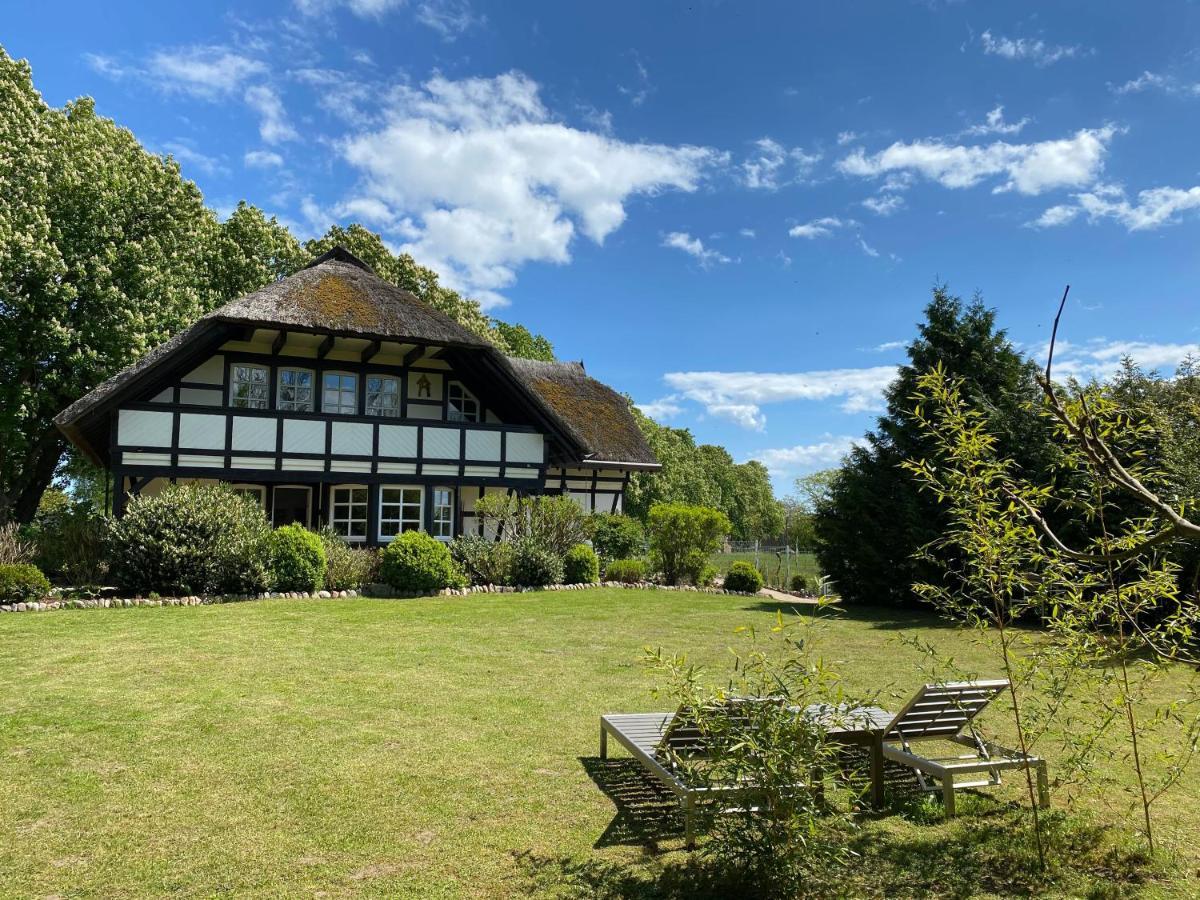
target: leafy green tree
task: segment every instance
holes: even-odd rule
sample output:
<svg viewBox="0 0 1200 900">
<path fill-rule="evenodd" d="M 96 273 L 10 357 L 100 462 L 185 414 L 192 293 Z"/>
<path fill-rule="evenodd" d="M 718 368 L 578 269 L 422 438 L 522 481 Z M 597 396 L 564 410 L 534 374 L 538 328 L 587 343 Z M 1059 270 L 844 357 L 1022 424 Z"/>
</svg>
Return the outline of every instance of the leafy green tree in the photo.
<svg viewBox="0 0 1200 900">
<path fill-rule="evenodd" d="M 176 162 L 145 152 L 130 132 L 95 114 L 93 101 L 85 97 L 57 110 L 48 106 L 34 88 L 28 63 L 13 60 L 0 48 L 0 322 L 0 519 L 30 520 L 58 465 L 66 444 L 51 421 L 67 405 L 211 307 L 215 299 L 208 282 L 208 248 L 218 230 L 215 215 L 205 207 L 195 185 L 181 178 Z"/>
<path fill-rule="evenodd" d="M 933 543 L 948 527 L 947 513 L 933 496 L 921 492 L 912 474 L 902 467 L 906 460 L 937 458 L 937 448 L 913 416 L 913 398 L 920 375 L 940 364 L 949 376 L 962 379 L 962 392 L 973 407 L 985 411 L 1001 455 L 1012 458 L 1021 471 L 1039 476 L 1050 471 L 1056 458 L 1048 423 L 1040 417 L 1032 401 L 1039 395 L 1035 365 L 1021 356 L 995 324 L 995 314 L 977 297 L 967 305 L 940 286 L 935 288 L 917 337 L 908 348 L 908 360 L 886 392 L 886 411 L 863 445 L 855 447 L 817 507 L 814 523 L 819 563 L 845 600 L 852 602 L 911 604 L 918 602 L 910 586 L 942 577 L 933 561 L 918 557 L 917 550 Z"/>
<path fill-rule="evenodd" d="M 698 584 L 710 556 L 720 548 L 722 539 L 731 531 L 731 524 L 723 513 L 712 508 L 676 503 L 662 503 L 651 508 L 648 521 L 649 544 L 652 561 L 661 573 L 665 582 L 674 586 L 683 578 Z"/>
<path fill-rule="evenodd" d="M 663 502 L 677 502 L 715 507 L 722 501 L 716 484 L 710 479 L 708 466 L 703 465 L 694 438 L 689 430 L 662 425 L 644 415 L 631 402 L 631 411 L 648 443 L 662 467 L 658 472 L 633 474 L 626 495 L 626 512 L 645 521 L 653 504 Z"/>
<path fill-rule="evenodd" d="M 784 513 L 782 505 L 775 499 L 769 473 L 763 463 L 752 461 L 732 466 L 733 494 L 727 513 L 733 525 L 733 536 L 740 540 L 772 539 L 781 535 L 784 527 Z"/>
<path fill-rule="evenodd" d="M 210 283 L 212 291 L 221 302 L 226 302 L 254 291 L 298 270 L 311 258 L 288 230 L 273 217 L 267 218 L 261 210 L 241 200 L 233 213 L 220 225 L 210 250 Z"/>
</svg>

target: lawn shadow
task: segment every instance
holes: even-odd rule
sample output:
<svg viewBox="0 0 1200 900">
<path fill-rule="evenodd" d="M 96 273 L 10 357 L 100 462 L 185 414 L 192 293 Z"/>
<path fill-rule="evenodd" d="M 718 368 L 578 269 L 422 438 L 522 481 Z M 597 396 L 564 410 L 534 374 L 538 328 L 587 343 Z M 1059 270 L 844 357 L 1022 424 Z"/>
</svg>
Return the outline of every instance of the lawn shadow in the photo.
<svg viewBox="0 0 1200 900">
<path fill-rule="evenodd" d="M 598 757 L 579 757 L 579 762 L 595 784 L 613 802 L 617 813 L 593 846 L 599 848 L 617 845 L 636 845 L 658 853 L 660 842 L 681 839 L 684 833 L 683 822 L 677 798 L 635 760 L 628 757 L 602 759 Z"/>
<path fill-rule="evenodd" d="M 912 609 L 888 606 L 853 604 L 838 604 L 822 609 L 822 616 L 862 623 L 872 628 L 882 630 L 903 630 L 917 628 L 946 629 L 960 629 L 961 625 L 939 615 L 931 609 Z M 741 608 L 748 611 L 775 613 L 780 611 L 785 617 L 791 615 L 811 615 L 818 608 L 809 604 L 793 604 L 772 600 L 762 599 L 747 604 Z"/>
</svg>

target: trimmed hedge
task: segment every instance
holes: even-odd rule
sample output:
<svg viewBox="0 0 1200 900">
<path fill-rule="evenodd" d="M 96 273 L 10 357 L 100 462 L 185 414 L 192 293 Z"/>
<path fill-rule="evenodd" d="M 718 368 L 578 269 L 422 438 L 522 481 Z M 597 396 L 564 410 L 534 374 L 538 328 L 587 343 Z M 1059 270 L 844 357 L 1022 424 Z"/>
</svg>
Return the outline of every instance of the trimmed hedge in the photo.
<svg viewBox="0 0 1200 900">
<path fill-rule="evenodd" d="M 324 585 L 327 562 L 324 546 L 320 537 L 298 524 L 291 524 L 275 529 L 270 538 L 271 565 L 275 590 L 317 592 Z"/>
<path fill-rule="evenodd" d="M 269 554 L 271 530 L 261 507 L 250 498 L 240 497 L 226 484 L 185 483 L 166 487 L 154 496 L 133 498 L 123 517 L 113 523 L 110 534 L 111 572 L 121 589 L 138 594 L 154 592 L 167 596 L 250 593 L 265 591 L 270 585 Z"/>
<path fill-rule="evenodd" d="M 48 595 L 51 589 L 49 581 L 40 569 L 35 565 L 22 563 L 0 565 L 0 602 L 15 603 L 36 601 Z"/>
<path fill-rule="evenodd" d="M 740 561 L 732 563 L 725 577 L 723 586 L 727 590 L 748 593 L 756 593 L 762 589 L 764 582 L 762 574 L 750 562 Z"/>
<path fill-rule="evenodd" d="M 564 581 L 570 584 L 594 583 L 599 581 L 599 560 L 594 550 L 586 544 L 577 544 L 568 551 L 563 559 Z"/>
<path fill-rule="evenodd" d="M 426 533 L 418 531 L 409 531 L 396 536 L 384 550 L 381 557 L 381 576 L 384 582 L 396 590 L 406 592 L 421 592 L 461 586 L 466 581 L 457 568 L 446 545 Z"/>
<path fill-rule="evenodd" d="M 562 557 L 542 546 L 533 538 L 523 538 L 513 543 L 512 578 L 516 585 L 534 587 L 562 583 L 564 579 L 564 567 Z"/>
<path fill-rule="evenodd" d="M 605 569 L 605 578 L 609 581 L 615 581 L 630 584 L 646 581 L 647 569 L 646 564 L 641 559 L 631 558 L 613 560 L 608 563 Z"/>
</svg>

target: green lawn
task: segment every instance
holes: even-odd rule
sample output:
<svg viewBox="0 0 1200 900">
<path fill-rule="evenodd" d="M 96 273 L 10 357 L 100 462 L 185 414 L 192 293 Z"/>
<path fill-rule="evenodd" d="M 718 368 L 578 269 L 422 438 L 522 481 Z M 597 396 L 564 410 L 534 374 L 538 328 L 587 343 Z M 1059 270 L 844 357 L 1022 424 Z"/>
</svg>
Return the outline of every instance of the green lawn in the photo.
<svg viewBox="0 0 1200 900">
<path fill-rule="evenodd" d="M 743 597 L 599 589 L 588 591 L 412 600 L 273 601 L 209 606 L 0 615 L 0 894 L 7 896 L 509 896 L 526 892 L 562 896 L 696 896 L 705 874 L 687 866 L 677 823 L 625 760 L 602 764 L 596 759 L 600 713 L 659 709 L 640 661 L 643 644 L 658 644 L 718 661 L 737 625 L 772 621 L 774 608 Z M 1004 896 L 1022 883 L 1007 871 L 1003 802 L 965 803 L 973 813 L 947 826 L 918 810 L 866 822 L 854 894 L 907 895 L 922 884 L 929 894 Z M 902 627 L 955 650 L 967 665 L 981 653 L 976 645 L 934 619 L 857 611 L 826 626 L 826 653 L 851 684 L 906 696 L 923 680 L 913 652 L 893 640 Z M 1180 849 L 1179 870 L 1197 874 L 1200 852 L 1186 840 L 1200 832 L 1200 792 L 1189 786 L 1162 805 L 1163 838 Z M 1194 886 L 1169 874 L 1144 888 L 1152 896 L 1192 897 Z M 1091 797 L 1097 815 L 1115 821 L 1127 810 L 1124 796 Z M 1101 869 L 1090 883 L 1113 888 L 1121 869 Z M 1002 735 L 1005 716 L 997 709 L 987 719 Z M 999 801 L 1016 797 L 1016 787 L 1004 786 Z M 1084 880 L 1064 892 L 1083 893 Z"/>
</svg>

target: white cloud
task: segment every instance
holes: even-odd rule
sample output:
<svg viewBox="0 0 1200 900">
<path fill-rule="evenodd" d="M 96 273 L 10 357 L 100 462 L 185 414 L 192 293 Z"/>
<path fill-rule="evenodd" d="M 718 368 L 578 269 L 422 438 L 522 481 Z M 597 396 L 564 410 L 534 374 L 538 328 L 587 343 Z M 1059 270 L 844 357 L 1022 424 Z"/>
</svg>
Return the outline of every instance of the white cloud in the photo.
<svg viewBox="0 0 1200 900">
<path fill-rule="evenodd" d="M 862 437 L 824 435 L 822 440 L 814 443 L 796 445 L 791 447 L 764 449 L 750 455 L 748 459 L 757 460 L 763 463 L 774 476 L 797 474 L 808 470 L 838 465 L 853 447 L 863 443 Z"/>
<path fill-rule="evenodd" d="M 685 232 L 672 232 L 664 236 L 662 246 L 680 250 L 697 259 L 702 267 L 706 268 L 715 263 L 727 263 L 731 261 L 729 257 L 713 249 L 705 247 L 700 239 L 692 236 Z"/>
<path fill-rule="evenodd" d="M 756 231 L 751 228 L 743 228 L 739 230 L 739 234 L 743 237 L 747 238 L 752 239 L 756 237 Z"/>
<path fill-rule="evenodd" d="M 358 197 L 339 202 L 334 209 L 337 216 L 386 228 L 394 224 L 396 220 L 394 212 L 384 203 L 376 198 L 368 197 Z"/>
<path fill-rule="evenodd" d="M 1110 185 L 1098 185 L 1095 190 L 1074 194 L 1074 204 L 1062 204 L 1047 208 L 1040 217 L 1029 224 L 1040 228 L 1061 226 L 1069 223 L 1080 215 L 1085 215 L 1090 223 L 1111 219 L 1122 225 L 1129 231 L 1151 230 L 1178 222 L 1182 213 L 1200 209 L 1200 185 L 1185 189 L 1164 186 L 1140 191 L 1133 203 L 1127 198 L 1122 188 Z"/>
<path fill-rule="evenodd" d="M 265 168 L 278 167 L 282 166 L 284 161 L 281 155 L 273 151 L 259 150 L 248 151 L 244 154 L 243 161 L 246 166 L 250 168 Z"/>
<path fill-rule="evenodd" d="M 342 5 L 357 17 L 379 19 L 387 12 L 405 5 L 406 0 L 295 0 L 296 7 L 305 15 L 318 15 L 329 11 Z"/>
<path fill-rule="evenodd" d="M 1113 125 L 1096 129 L 1080 129 L 1072 137 L 1026 144 L 1017 144 L 999 141 L 986 145 L 955 145 L 936 140 L 921 140 L 908 143 L 897 142 L 870 157 L 860 148 L 837 162 L 837 168 L 845 174 L 866 177 L 874 177 L 894 172 L 907 172 L 919 174 L 948 188 L 972 187 L 985 179 L 998 177 L 1004 179 L 992 190 L 996 192 L 1012 190 L 1031 195 L 1062 187 L 1082 187 L 1093 182 L 1102 170 L 1108 143 L 1117 131 Z"/>
<path fill-rule="evenodd" d="M 888 352 L 893 350 L 902 349 L 907 347 L 908 342 L 903 340 L 896 340 L 881 343 L 869 349 L 873 352 Z"/>
<path fill-rule="evenodd" d="M 726 372 L 709 371 L 668 373 L 663 379 L 679 395 L 702 405 L 709 414 L 729 419 L 746 428 L 761 429 L 766 422 L 761 406 L 789 401 L 842 399 L 841 408 L 850 414 L 880 408 L 882 401 L 882 392 L 896 375 L 896 366 L 880 366 L 855 369 L 822 370 L 792 373 Z"/>
<path fill-rule="evenodd" d="M 197 45 L 188 47 L 159 51 L 153 54 L 148 62 L 146 74 L 161 88 L 185 93 L 208 100 L 214 100 L 232 93 L 248 80 L 266 72 L 266 66 L 261 62 L 220 45 Z"/>
<path fill-rule="evenodd" d="M 788 149 L 768 136 L 755 141 L 755 153 L 741 163 L 740 177 L 743 184 L 752 189 L 776 190 L 780 187 L 806 177 L 821 158 L 820 154 L 809 154 L 799 147 Z"/>
<path fill-rule="evenodd" d="M 201 153 L 188 145 L 180 142 L 168 142 L 163 145 L 163 149 L 178 161 L 184 167 L 192 167 L 208 175 L 229 174 L 227 167 L 217 158 Z"/>
<path fill-rule="evenodd" d="M 845 227 L 858 225 L 854 220 L 844 220 L 837 217 L 822 217 L 790 228 L 788 234 L 792 237 L 798 237 L 810 240 L 832 236 L 834 230 Z"/>
<path fill-rule="evenodd" d="M 857 238 L 860 248 L 865 254 L 873 258 L 879 256 L 878 250 L 871 246 L 860 236 Z"/>
<path fill-rule="evenodd" d="M 683 409 L 678 402 L 678 398 L 674 395 L 669 395 L 651 402 L 634 404 L 643 414 L 658 421 L 674 418 L 682 413 Z"/>
<path fill-rule="evenodd" d="M 130 73 L 129 69 L 114 58 L 103 54 L 85 53 L 84 58 L 90 68 L 97 73 L 116 80 L 124 77 Z"/>
<path fill-rule="evenodd" d="M 880 195 L 868 198 L 862 201 L 862 205 L 871 211 L 881 216 L 888 216 L 902 208 L 905 204 L 904 198 L 896 194 L 885 193 Z"/>
<path fill-rule="evenodd" d="M 1139 76 L 1120 85 L 1109 84 L 1110 89 L 1115 95 L 1122 96 L 1149 90 L 1158 90 L 1170 95 L 1194 97 L 1200 97 L 1200 82 L 1185 82 L 1173 75 L 1167 75 L 1151 72 L 1146 70 Z"/>
<path fill-rule="evenodd" d="M 456 81 L 437 75 L 420 87 L 397 86 L 384 101 L 383 124 L 362 130 L 339 143 L 342 156 L 364 176 L 354 195 L 375 198 L 399 216 L 411 216 L 418 233 L 400 248 L 441 272 L 447 284 L 465 291 L 489 306 L 505 302 L 499 292 L 513 283 L 518 266 L 531 261 L 567 263 L 577 229 L 598 245 L 625 221 L 627 199 L 668 190 L 695 191 L 710 169 L 727 163 L 727 156 L 703 147 L 624 142 L 609 136 L 574 128 L 554 119 L 541 102 L 538 84 L 520 72 L 512 72 L 492 78 L 472 78 Z"/>
<path fill-rule="evenodd" d="M 631 52 L 637 76 L 637 84 L 634 86 L 618 85 L 618 92 L 629 98 L 631 105 L 635 107 L 641 106 L 655 89 L 650 80 L 649 73 L 647 68 L 637 53 Z"/>
<path fill-rule="evenodd" d="M 1059 61 L 1084 55 L 1089 52 L 1079 45 L 1051 45 L 1040 39 L 1019 38 L 1015 39 L 991 34 L 991 30 L 985 30 L 979 38 L 985 54 L 996 55 L 1009 60 L 1028 60 L 1039 66 L 1047 66 Z"/>
<path fill-rule="evenodd" d="M 861 136 L 856 132 L 851 130 L 847 130 L 838 133 L 836 140 L 838 145 L 841 146 L 852 142 L 858 139 Z"/>
<path fill-rule="evenodd" d="M 962 132 L 963 135 L 974 136 L 984 136 L 993 134 L 1012 135 L 1018 134 L 1027 125 L 1032 121 L 1030 117 L 1023 117 L 1014 123 L 1005 121 L 1003 113 L 1004 105 L 998 105 L 987 113 L 984 122 L 970 126 Z"/>
<path fill-rule="evenodd" d="M 1053 374 L 1057 378 L 1072 377 L 1083 381 L 1109 378 L 1118 370 L 1121 360 L 1127 356 L 1144 369 L 1171 372 L 1189 355 L 1200 355 L 1200 343 L 1186 343 L 1095 339 L 1083 344 L 1074 344 L 1061 340 L 1056 343 Z M 1033 358 L 1044 365 L 1049 345 L 1044 345 L 1033 353 Z"/>
<path fill-rule="evenodd" d="M 486 17 L 473 11 L 469 3 L 464 0 L 426 0 L 417 7 L 416 20 L 439 33 L 445 41 L 453 41 L 471 28 L 486 23 Z"/>
<path fill-rule="evenodd" d="M 297 139 L 298 134 L 290 123 L 278 92 L 272 87 L 265 85 L 253 85 L 246 90 L 244 98 L 246 103 L 259 114 L 260 120 L 259 129 L 262 140 L 268 144 Z"/>
</svg>

